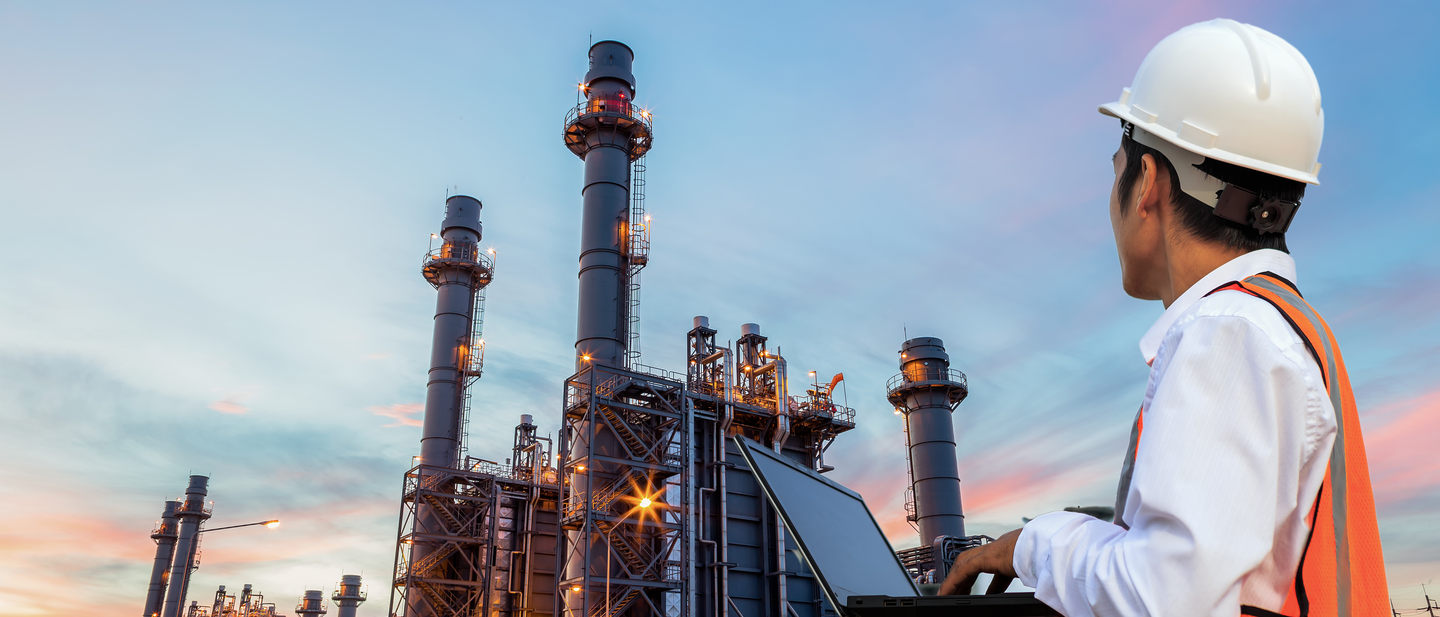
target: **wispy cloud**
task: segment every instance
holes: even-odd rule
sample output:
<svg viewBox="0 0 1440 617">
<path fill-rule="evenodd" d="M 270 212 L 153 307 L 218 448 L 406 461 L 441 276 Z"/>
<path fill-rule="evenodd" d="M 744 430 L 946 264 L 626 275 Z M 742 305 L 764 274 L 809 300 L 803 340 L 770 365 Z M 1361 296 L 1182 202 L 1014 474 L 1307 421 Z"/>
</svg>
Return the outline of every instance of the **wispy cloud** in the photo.
<svg viewBox="0 0 1440 617">
<path fill-rule="evenodd" d="M 421 418 L 416 417 L 423 409 L 423 403 L 406 403 L 402 404 L 394 404 L 383 406 L 374 406 L 366 409 L 374 415 L 390 418 L 396 422 L 382 426 L 386 427 L 399 427 L 403 426 L 418 427 L 423 424 Z"/>
<path fill-rule="evenodd" d="M 227 394 L 220 399 L 209 404 L 207 408 L 220 413 L 236 415 L 243 415 L 249 413 L 249 407 L 241 404 L 241 402 L 252 397 L 252 393 L 247 392 Z"/>
</svg>

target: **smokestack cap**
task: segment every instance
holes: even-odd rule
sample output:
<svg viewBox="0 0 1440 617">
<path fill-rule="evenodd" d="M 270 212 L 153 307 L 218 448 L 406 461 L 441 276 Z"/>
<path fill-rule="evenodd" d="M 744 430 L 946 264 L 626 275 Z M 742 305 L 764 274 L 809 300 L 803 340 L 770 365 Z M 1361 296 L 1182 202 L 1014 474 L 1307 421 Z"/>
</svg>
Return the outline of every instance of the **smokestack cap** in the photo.
<svg viewBox="0 0 1440 617">
<path fill-rule="evenodd" d="M 590 68 L 584 78 L 585 85 L 589 86 L 596 80 L 603 78 L 612 78 L 625 82 L 633 92 L 636 88 L 636 82 L 631 69 L 634 57 L 634 51 L 623 43 L 611 40 L 596 42 L 589 50 Z"/>
<path fill-rule="evenodd" d="M 198 475 L 190 476 L 189 486 L 187 489 L 187 495 L 197 494 L 203 496 L 208 494 L 207 488 L 208 480 L 208 476 Z"/>
<path fill-rule="evenodd" d="M 323 590 L 306 590 L 304 593 L 304 599 L 309 600 L 313 599 L 316 600 L 323 600 Z"/>
<path fill-rule="evenodd" d="M 707 316 L 695 316 L 693 319 L 693 328 L 709 328 L 709 320 Z"/>
<path fill-rule="evenodd" d="M 342 575 L 341 580 L 341 585 L 359 585 L 361 582 L 361 575 L 350 574 L 348 575 Z"/>
<path fill-rule="evenodd" d="M 521 425 L 533 425 L 533 415 L 529 414 L 521 414 Z"/>
<path fill-rule="evenodd" d="M 464 228 L 472 231 L 479 237 L 482 231 L 479 214 L 484 205 L 477 199 L 464 195 L 457 195 L 447 198 L 446 203 L 446 217 L 442 224 L 442 235 L 445 230 L 453 228 Z"/>
<path fill-rule="evenodd" d="M 752 323 L 741 324 L 741 332 L 742 336 L 754 334 L 755 335 L 760 335 L 760 324 Z"/>
<path fill-rule="evenodd" d="M 902 369 L 907 363 L 922 360 L 938 360 L 944 363 L 948 367 L 950 359 L 945 350 L 942 339 L 932 337 L 917 337 L 904 342 L 901 349 L 900 365 Z"/>
</svg>

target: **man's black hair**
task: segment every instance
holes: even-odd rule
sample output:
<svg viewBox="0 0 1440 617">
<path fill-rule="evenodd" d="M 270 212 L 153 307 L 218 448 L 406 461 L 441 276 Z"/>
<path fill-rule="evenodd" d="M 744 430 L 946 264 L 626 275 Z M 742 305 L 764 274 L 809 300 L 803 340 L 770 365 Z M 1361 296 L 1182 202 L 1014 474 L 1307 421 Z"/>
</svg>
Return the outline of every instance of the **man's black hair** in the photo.
<svg viewBox="0 0 1440 617">
<path fill-rule="evenodd" d="M 1158 151 L 1133 140 L 1128 131 L 1122 136 L 1122 148 L 1126 157 L 1126 164 L 1120 175 L 1117 187 L 1121 198 L 1121 215 L 1125 216 L 1128 205 L 1126 201 L 1142 170 L 1141 156 L 1150 154 L 1162 170 L 1170 175 L 1171 198 L 1183 229 L 1201 241 L 1214 242 L 1248 251 L 1269 248 L 1288 253 L 1284 233 L 1262 234 L 1252 227 L 1231 221 L 1216 215 L 1214 209 L 1182 191 L 1178 176 L 1170 161 Z M 1303 198 L 1306 184 L 1212 159 L 1207 158 L 1197 168 L 1204 173 L 1223 182 L 1236 185 L 1265 197 L 1297 202 Z"/>
</svg>

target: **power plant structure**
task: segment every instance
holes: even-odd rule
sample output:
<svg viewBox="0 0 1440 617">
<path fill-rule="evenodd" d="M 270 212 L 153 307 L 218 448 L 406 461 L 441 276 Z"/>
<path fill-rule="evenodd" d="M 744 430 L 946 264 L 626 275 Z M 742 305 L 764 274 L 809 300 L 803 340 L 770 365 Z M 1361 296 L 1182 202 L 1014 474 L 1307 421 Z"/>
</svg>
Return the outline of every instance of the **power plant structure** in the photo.
<svg viewBox="0 0 1440 617">
<path fill-rule="evenodd" d="M 191 575 L 199 568 L 201 554 L 200 543 L 202 535 L 208 532 L 255 526 L 273 527 L 279 524 L 278 519 L 206 529 L 204 525 L 213 514 L 213 502 L 207 502 L 209 477 L 200 475 L 191 475 L 184 501 L 167 501 L 161 517 L 151 535 L 157 546 L 144 609 L 143 617 L 287 617 L 278 613 L 275 604 L 265 601 L 263 594 L 254 591 L 251 584 L 245 584 L 238 597 L 226 591 L 226 586 L 220 585 L 210 606 L 202 606 L 198 600 L 191 600 L 186 604 Z M 357 607 L 368 598 L 358 575 L 343 575 L 331 597 L 338 607 L 340 617 L 355 617 Z M 322 591 L 312 590 L 305 593 L 296 609 L 297 615 L 318 615 L 327 612 Z"/>
<path fill-rule="evenodd" d="M 645 159 L 655 139 L 651 113 L 635 104 L 634 53 L 623 43 L 602 40 L 589 48 L 589 70 L 561 130 L 564 146 L 584 161 L 574 373 L 564 380 L 557 437 L 540 436 L 532 414 L 522 414 L 504 463 L 473 456 L 466 441 L 474 386 L 483 374 L 485 292 L 495 276 L 494 252 L 482 249 L 481 201 L 465 194 L 447 197 L 438 241 L 422 258 L 421 274 L 437 291 L 420 449 L 404 476 L 387 613 L 393 617 L 823 617 L 839 616 L 740 452 L 735 436 L 743 436 L 816 473 L 834 470 L 824 456 L 838 436 L 855 428 L 855 410 L 837 402 L 832 392 L 843 376 L 806 383 L 802 394 L 792 394 L 785 357 L 756 323 L 739 324 L 737 339 L 725 342 L 706 316 L 696 316 L 685 335 L 686 367 L 678 372 L 642 364 L 639 343 L 640 272 L 649 264 L 650 220 L 645 208 Z M 951 368 L 942 340 L 922 337 L 904 341 L 900 373 L 888 383 L 888 399 L 904 418 L 911 485 L 906 492 L 907 517 L 920 535 L 921 546 L 896 553 L 916 582 L 939 582 L 958 553 L 987 539 L 965 536 L 952 413 L 969 392 L 964 374 Z M 169 501 L 152 537 L 158 546 L 144 613 L 148 617 L 277 617 L 274 606 L 246 585 L 238 599 L 221 586 L 211 607 L 185 605 L 190 573 L 198 566 L 200 529 L 209 517 L 206 476 L 192 476 L 184 501 Z M 340 617 L 354 617 L 367 596 L 357 575 L 344 575 L 331 596 Z M 297 616 L 327 614 L 323 590 L 306 590 L 294 610 Z"/>
<path fill-rule="evenodd" d="M 564 145 L 584 162 L 574 374 L 564 381 L 560 431 L 554 442 L 537 434 L 532 415 L 522 416 L 504 464 L 469 455 L 464 440 L 472 387 L 480 374 L 483 345 L 480 334 L 484 290 L 494 276 L 493 262 L 479 249 L 481 204 L 469 196 L 450 197 L 442 226 L 443 246 L 426 254 L 422 274 L 439 290 L 420 457 L 404 477 L 389 612 L 392 617 L 526 617 L 822 617 L 839 613 L 823 599 L 813 571 L 794 555 L 795 544 L 728 436 L 745 435 L 817 472 L 831 471 L 824 454 L 839 435 L 854 428 L 854 410 L 836 402 L 829 386 L 817 380 L 792 396 L 784 357 L 756 323 L 742 324 L 733 343 L 724 342 L 705 316 L 696 316 L 686 336 L 687 366 L 679 372 L 642 364 L 638 341 L 639 272 L 649 263 L 650 226 L 644 203 L 645 161 L 655 137 L 651 113 L 635 104 L 634 53 L 623 43 L 602 40 L 589 48 L 589 70 L 561 130 Z M 917 580 L 938 582 L 958 552 L 985 539 L 965 537 L 951 413 L 968 392 L 964 375 L 952 369 L 940 339 L 922 338 L 905 342 L 901 373 L 889 386 L 890 399 L 906 419 L 913 496 L 909 511 L 924 542 L 899 554 Z"/>
</svg>

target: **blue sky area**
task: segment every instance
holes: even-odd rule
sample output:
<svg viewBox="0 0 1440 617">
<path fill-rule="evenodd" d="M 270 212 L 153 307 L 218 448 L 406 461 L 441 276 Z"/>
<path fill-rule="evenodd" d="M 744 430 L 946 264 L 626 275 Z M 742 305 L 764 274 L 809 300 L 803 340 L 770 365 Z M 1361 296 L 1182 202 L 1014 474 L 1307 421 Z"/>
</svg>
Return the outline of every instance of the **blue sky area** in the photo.
<svg viewBox="0 0 1440 617">
<path fill-rule="evenodd" d="M 905 333 L 942 337 L 973 389 L 956 418 L 969 529 L 995 536 L 1030 516 L 1067 506 L 1109 503 L 1147 371 L 1135 344 L 1162 307 L 1123 295 L 1106 209 L 1119 128 L 1094 108 L 1117 97 L 1151 46 L 1181 26 L 1222 16 L 1256 24 L 1289 40 L 1308 57 L 1321 83 L 1327 122 L 1320 175 L 1289 235 L 1303 292 L 1329 319 L 1344 349 L 1365 423 L 1392 593 L 1400 610 L 1421 606 L 1421 585 L 1440 575 L 1440 382 L 1440 183 L 1435 174 L 1440 133 L 1436 2 L 932 3 L 337 3 L 25 2 L 0 3 L 0 504 L 0 615 L 130 615 L 143 600 L 153 546 L 147 537 L 166 497 L 177 497 L 191 472 L 211 474 L 216 525 L 279 517 L 282 527 L 221 532 L 207 539 L 191 597 L 250 582 L 284 607 L 305 588 L 332 587 L 342 573 L 364 572 L 373 596 L 360 615 L 383 615 L 403 471 L 417 450 L 434 293 L 418 270 L 448 191 L 482 198 L 487 242 L 500 255 L 487 309 L 487 373 L 478 386 L 471 452 L 502 459 L 522 412 L 553 433 L 574 343 L 581 162 L 561 145 L 562 121 L 585 71 L 588 37 L 621 39 L 637 51 L 638 99 L 656 114 L 648 193 L 654 237 L 641 308 L 645 363 L 680 369 L 691 316 L 704 314 L 730 340 L 743 322 L 758 322 L 789 359 L 793 378 L 842 372 L 860 426 L 832 448 L 833 477 L 861 491 L 898 546 L 916 542 L 902 515 L 903 434 L 883 395 Z"/>
</svg>

